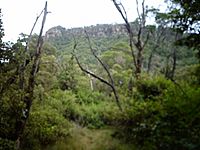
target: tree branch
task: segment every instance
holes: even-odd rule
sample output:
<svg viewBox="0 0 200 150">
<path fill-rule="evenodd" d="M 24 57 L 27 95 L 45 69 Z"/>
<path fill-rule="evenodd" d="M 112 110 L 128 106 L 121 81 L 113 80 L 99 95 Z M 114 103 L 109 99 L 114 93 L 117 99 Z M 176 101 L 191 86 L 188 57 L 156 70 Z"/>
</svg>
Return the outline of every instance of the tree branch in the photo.
<svg viewBox="0 0 200 150">
<path fill-rule="evenodd" d="M 80 64 L 79 60 L 75 54 L 75 51 L 77 46 L 77 42 L 74 37 L 73 35 L 73 37 L 75 41 L 73 52 L 73 55 L 76 60 L 77 63 L 80 69 L 84 72 L 99 80 L 101 82 L 105 84 L 111 88 L 114 94 L 117 105 L 121 112 L 122 110 L 121 104 L 120 104 L 118 95 L 116 90 L 115 87 L 114 81 L 107 67 L 106 66 L 96 54 L 94 49 L 93 49 L 91 41 L 87 32 L 85 31 L 87 42 L 88 40 L 89 46 L 89 47 L 91 51 L 94 56 L 98 61 L 106 72 L 111 82 L 111 83 L 108 81 L 96 75 L 90 71 L 82 67 L 81 62 Z"/>
<path fill-rule="evenodd" d="M 136 57 L 134 51 L 134 45 L 136 46 L 137 41 L 134 40 L 133 36 L 134 36 L 133 32 L 131 28 L 131 26 L 128 20 L 127 14 L 124 7 L 122 3 L 119 3 L 119 4 L 115 1 L 117 0 L 112 0 L 112 1 L 120 14 L 122 17 L 125 23 L 125 26 L 127 30 L 129 38 L 129 45 L 131 50 L 131 54 L 133 59 L 133 63 L 135 67 L 137 66 Z M 134 68 L 133 69 L 134 71 Z"/>
<path fill-rule="evenodd" d="M 91 51 L 94 56 L 98 61 L 104 69 L 106 72 L 110 80 L 112 85 L 114 86 L 114 82 L 112 77 L 107 67 L 102 61 L 96 54 L 94 48 L 93 50 L 92 45 L 88 34 L 86 30 L 85 31 L 87 41 L 88 39 L 89 46 Z"/>
<path fill-rule="evenodd" d="M 23 110 L 24 112 L 24 116 L 21 120 L 16 123 L 16 134 L 15 132 L 16 140 L 16 148 L 19 149 L 20 143 L 21 138 L 25 128 L 27 120 L 29 117 L 30 109 L 32 105 L 33 97 L 34 94 L 35 80 L 36 73 L 38 72 L 39 68 L 41 54 L 41 50 L 43 42 L 42 37 L 43 30 L 46 19 L 47 13 L 47 1 L 45 4 L 44 11 L 41 11 L 45 13 L 44 14 L 41 27 L 40 32 L 37 43 L 36 48 L 37 46 L 36 51 L 34 57 L 33 64 L 31 68 L 30 75 L 28 81 L 28 86 L 26 91 L 25 91 L 26 93 L 24 97 L 25 109 Z"/>
</svg>

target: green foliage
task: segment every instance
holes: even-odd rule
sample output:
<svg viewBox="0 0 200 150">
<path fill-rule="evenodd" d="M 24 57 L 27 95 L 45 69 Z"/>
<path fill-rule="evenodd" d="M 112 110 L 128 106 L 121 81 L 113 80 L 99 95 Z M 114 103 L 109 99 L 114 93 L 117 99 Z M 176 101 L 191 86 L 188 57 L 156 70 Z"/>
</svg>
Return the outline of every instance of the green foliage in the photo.
<svg viewBox="0 0 200 150">
<path fill-rule="evenodd" d="M 35 109 L 30 115 L 30 118 L 25 131 L 25 136 L 23 139 L 22 147 L 26 148 L 27 149 L 38 149 L 38 147 L 54 143 L 60 139 L 65 138 L 68 134 L 69 127 L 69 123 L 59 112 L 55 110 L 50 107 L 38 107 L 38 108 L 37 112 Z"/>
<path fill-rule="evenodd" d="M 61 65 L 60 73 L 58 75 L 58 81 L 60 89 L 65 90 L 71 90 L 76 91 L 77 85 L 77 81 L 76 74 L 78 74 L 75 64 L 73 56 L 64 55 L 64 57 L 63 55 L 60 61 L 61 62 L 60 67 Z"/>
<path fill-rule="evenodd" d="M 164 94 L 166 90 L 172 88 L 172 84 L 171 81 L 167 80 L 163 77 L 158 77 L 150 78 L 146 77 L 148 78 L 143 77 L 142 79 L 137 81 L 136 85 L 137 91 L 138 89 L 139 94 L 141 94 L 144 99 L 155 99 L 155 98 L 160 96 L 160 97 Z"/>
<path fill-rule="evenodd" d="M 4 35 L 4 31 L 1 18 L 2 17 L 1 12 L 1 8 L 0 11 L 0 111 L 0 148 L 1 150 L 6 149 L 14 149 L 15 144 L 17 125 L 16 127 L 16 122 L 22 118 L 23 103 L 21 102 L 21 98 L 24 93 L 19 88 L 16 84 L 19 78 L 16 74 L 16 68 L 18 68 L 20 60 L 19 58 L 23 59 L 21 52 L 23 46 L 19 43 L 17 43 L 14 45 L 10 43 L 3 43 L 2 39 Z"/>
<path fill-rule="evenodd" d="M 98 92 L 87 90 L 81 89 L 83 90 L 77 91 L 77 100 L 78 98 L 77 102 L 80 104 L 92 104 L 90 103 L 94 104 L 97 104 L 103 101 L 105 101 L 105 95 Z"/>
<path fill-rule="evenodd" d="M 179 69 L 177 72 L 177 77 L 176 75 L 177 80 L 184 81 L 193 86 L 199 86 L 200 84 L 200 65 L 198 64 L 195 65 L 187 66 Z"/>
<path fill-rule="evenodd" d="M 200 89 L 191 87 L 186 85 L 181 87 L 182 91 L 179 86 L 171 86 L 166 90 L 162 94 L 157 101 L 142 101 L 134 100 L 131 102 L 131 106 L 127 111 L 127 117 L 122 129 L 124 136 L 129 142 L 133 142 L 137 145 L 142 149 L 186 149 L 191 150 L 199 148 L 199 138 L 200 134 L 199 121 L 199 103 Z"/>
<path fill-rule="evenodd" d="M 47 55 L 51 55 L 55 56 L 56 54 L 57 49 L 49 43 L 47 42 L 45 42 L 42 49 L 43 49 L 43 54 Z"/>
<path fill-rule="evenodd" d="M 22 143 L 22 148 L 25 149 L 40 149 L 41 146 L 43 146 L 54 143 L 67 137 L 69 134 L 70 123 L 66 119 L 64 115 L 64 113 L 69 101 L 74 98 L 70 92 L 65 92 L 57 90 L 53 91 L 51 91 L 50 95 L 46 95 L 42 101 L 40 100 L 35 103 L 34 103 L 32 111 L 29 118 L 28 123 L 26 127 Z"/>
<path fill-rule="evenodd" d="M 101 94 L 97 92 L 92 93 L 92 92 L 85 90 L 83 91 L 85 92 L 79 91 L 78 90 L 77 97 L 74 101 L 70 101 L 70 105 L 67 106 L 65 110 L 65 116 L 69 119 L 74 121 L 83 126 L 87 126 L 91 128 L 98 128 L 103 126 L 103 123 L 100 117 L 100 115 L 99 111 L 103 108 L 102 105 L 104 102 L 104 95 Z"/>
<path fill-rule="evenodd" d="M 191 48 L 198 50 L 198 58 L 200 58 L 200 40 L 199 42 L 200 37 L 199 33 L 200 29 L 199 23 L 200 19 L 199 10 L 200 12 L 199 4 L 199 0 L 188 1 L 178 0 L 169 0 L 171 1 L 167 1 L 169 6 L 169 11 L 166 13 L 159 13 L 157 17 L 157 18 L 161 18 L 161 20 L 165 20 L 168 24 L 172 24 L 174 29 L 179 32 L 182 33 L 187 33 L 185 36 L 178 40 L 176 40 L 176 44 L 181 45 L 185 45 Z"/>
<path fill-rule="evenodd" d="M 112 25 L 106 25 L 104 29 L 107 32 L 102 36 L 96 32 L 91 34 L 93 38 L 91 41 L 98 55 L 106 65 L 113 77 L 123 110 L 121 113 L 112 98 L 112 93 L 109 87 L 105 87 L 103 84 L 81 72 L 70 53 L 73 50 L 74 42 L 71 34 L 65 34 L 65 28 L 58 27 L 57 35 L 44 44 L 40 67 L 35 84 L 33 106 L 22 138 L 21 149 L 42 149 L 41 147 L 64 141 L 71 138 L 70 134 L 72 123 L 80 129 L 89 129 L 97 132 L 105 127 L 112 128 L 118 131 L 115 133 L 106 133 L 105 137 L 97 136 L 96 141 L 101 143 L 101 138 L 109 139 L 116 138 L 120 141 L 124 138 L 127 145 L 134 144 L 139 149 L 185 149 L 192 150 L 200 148 L 200 119 L 199 108 L 200 104 L 199 99 L 200 95 L 199 82 L 200 84 L 199 66 L 194 58 L 194 53 L 187 48 L 174 46 L 173 42 L 175 38 L 175 34 L 171 28 L 165 26 L 169 20 L 178 17 L 183 16 L 183 20 L 178 20 L 176 23 L 184 22 L 185 15 L 195 14 L 197 1 L 192 1 L 190 6 L 187 2 L 176 9 L 172 10 L 171 14 L 160 14 L 162 24 L 157 28 L 154 26 L 147 26 L 144 31 L 149 30 L 151 34 L 144 53 L 144 71 L 147 69 L 148 59 L 152 53 L 152 70 L 149 75 L 143 75 L 138 81 L 132 77 L 133 69 L 132 71 L 133 62 L 127 38 L 123 30 L 118 33 L 112 29 Z M 29 45 L 30 51 L 26 53 L 22 42 L 26 39 L 18 40 L 16 44 L 3 43 L 2 38 L 4 34 L 2 26 L 2 22 L 0 19 L 0 46 L 1 50 L 0 57 L 0 114 L 1 118 L 0 123 L 0 149 L 12 149 L 15 143 L 17 130 L 16 125 L 24 116 L 24 97 L 27 90 L 28 79 L 32 63 L 30 58 L 34 56 L 37 35 L 33 35 Z M 85 65 L 87 69 L 93 71 L 103 78 L 107 78 L 107 75 L 98 64 L 90 53 L 90 50 L 83 33 L 77 33 L 79 43 L 77 46 L 78 57 L 82 59 L 81 63 Z M 177 51 L 177 70 L 175 78 L 179 84 L 175 84 L 161 76 L 157 76 L 151 77 L 151 75 L 157 75 L 168 67 L 170 70 L 173 63 L 172 53 L 175 48 Z M 181 40 L 179 44 L 186 44 L 192 47 L 199 44 L 198 36 L 195 31 L 195 36 L 189 33 L 185 41 Z M 111 149 L 124 149 L 117 145 L 107 146 L 102 145 Z M 179 29 L 187 31 L 189 26 L 184 26 L 176 24 Z M 20 67 L 24 62 L 28 64 L 22 73 Z M 21 79 L 24 74 L 24 83 L 23 87 L 19 87 Z M 94 90 L 90 90 L 90 81 L 92 81 Z M 76 138 L 80 138 L 82 133 L 77 133 Z M 164 28 L 163 36 L 158 37 Z M 161 38 L 161 43 L 157 42 L 158 38 Z M 91 144 L 88 138 L 86 144 Z M 137 22 L 132 25 L 137 27 Z M 192 2 L 196 3 L 194 8 Z M 101 145 L 96 147 L 102 149 Z M 90 134 L 97 133 L 92 131 Z M 66 145 L 67 148 L 72 145 Z"/>
<path fill-rule="evenodd" d="M 16 125 L 17 121 L 21 119 L 23 116 L 22 112 L 24 108 L 24 105 L 22 101 L 21 102 L 21 97 L 23 94 L 23 92 L 16 88 L 19 88 L 15 86 L 10 86 L 9 90 L 3 93 L 5 94 L 1 95 L 0 104 L 0 114 L 1 118 L 0 123 L 0 137 L 4 139 L 13 140 L 15 140 L 16 136 Z"/>
<path fill-rule="evenodd" d="M 89 127 L 90 128 L 100 128 L 106 125 L 111 124 L 115 124 L 120 114 L 120 112 L 118 108 L 115 103 L 110 100 L 110 98 L 106 98 L 105 95 L 98 92 L 94 92 L 87 90 L 82 91 L 78 91 L 76 95 L 69 91 L 55 90 L 53 90 L 47 97 L 47 98 L 43 103 L 41 100 L 40 105 L 45 105 L 41 108 L 36 108 L 39 109 L 45 109 L 43 107 L 49 107 L 52 109 L 47 108 L 52 111 L 57 111 L 63 116 L 67 119 L 75 122 L 80 125 Z"/>
<path fill-rule="evenodd" d="M 0 150 L 15 150 L 15 142 L 4 138 L 0 138 Z"/>
<path fill-rule="evenodd" d="M 59 111 L 62 115 L 66 115 L 65 114 L 66 109 L 72 107 L 73 109 L 73 104 L 75 103 L 76 99 L 76 98 L 75 94 L 70 91 L 54 90 L 53 90 L 48 94 L 47 98 L 44 103 L 49 106 L 51 106 L 51 108 L 57 110 L 55 111 Z M 42 101 L 41 103 L 43 103 Z"/>
<path fill-rule="evenodd" d="M 132 59 L 130 53 L 129 55 L 128 51 L 124 51 L 126 50 L 124 47 L 125 50 L 123 51 L 117 50 L 112 50 L 104 52 L 101 56 L 102 60 L 107 64 L 109 68 L 113 68 L 116 64 L 120 65 L 124 70 L 126 69 L 130 69 L 131 67 L 131 63 Z M 123 48 L 117 47 L 115 48 L 118 49 L 123 49 Z"/>
</svg>

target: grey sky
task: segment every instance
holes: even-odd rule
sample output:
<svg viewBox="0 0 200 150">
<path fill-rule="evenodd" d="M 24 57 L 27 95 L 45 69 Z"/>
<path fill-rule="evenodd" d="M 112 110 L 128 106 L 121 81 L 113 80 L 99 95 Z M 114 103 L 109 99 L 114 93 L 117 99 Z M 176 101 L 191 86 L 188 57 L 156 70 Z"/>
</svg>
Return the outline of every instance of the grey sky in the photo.
<svg viewBox="0 0 200 150">
<path fill-rule="evenodd" d="M 48 14 L 47 19 L 45 26 L 45 31 L 54 26 L 60 25 L 66 28 L 79 27 L 107 23 L 119 23 L 123 22 L 122 18 L 116 10 L 111 0 L 48 0 L 48 10 L 53 13 Z M 46 0 L 0 0 L 0 8 L 2 8 L 3 19 L 3 23 L 6 35 L 4 39 L 6 41 L 10 40 L 15 41 L 20 33 L 29 33 L 32 26 L 38 14 L 43 8 Z M 129 20 L 132 21 L 137 17 L 135 0 L 121 0 L 125 7 L 128 12 Z M 157 7 L 158 6 L 163 5 L 163 0 L 146 0 L 146 4 Z M 34 32 L 38 33 L 40 22 L 38 26 Z M 138 0 L 139 2 L 142 0 Z"/>
</svg>

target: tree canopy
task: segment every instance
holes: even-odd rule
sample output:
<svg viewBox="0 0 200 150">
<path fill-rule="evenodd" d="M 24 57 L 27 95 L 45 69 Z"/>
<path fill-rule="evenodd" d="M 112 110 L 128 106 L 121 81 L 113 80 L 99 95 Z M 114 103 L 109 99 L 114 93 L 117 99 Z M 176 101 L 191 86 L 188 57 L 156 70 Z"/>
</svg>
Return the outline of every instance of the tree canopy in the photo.
<svg viewBox="0 0 200 150">
<path fill-rule="evenodd" d="M 168 5 L 168 12 L 166 13 L 158 13 L 157 18 L 157 19 L 160 18 L 167 20 L 167 21 L 176 31 L 186 35 L 181 39 L 177 40 L 176 44 L 177 43 L 179 45 L 185 45 L 198 51 L 198 57 L 200 58 L 200 13 L 200 0 L 171 0 L 166 2 Z"/>
</svg>

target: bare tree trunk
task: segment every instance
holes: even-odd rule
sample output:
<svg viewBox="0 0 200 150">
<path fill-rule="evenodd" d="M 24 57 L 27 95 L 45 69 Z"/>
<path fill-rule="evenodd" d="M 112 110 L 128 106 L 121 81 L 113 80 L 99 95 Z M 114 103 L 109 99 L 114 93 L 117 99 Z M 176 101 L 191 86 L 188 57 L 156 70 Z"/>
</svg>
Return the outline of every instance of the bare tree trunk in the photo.
<svg viewBox="0 0 200 150">
<path fill-rule="evenodd" d="M 153 45 L 154 45 L 148 59 L 147 73 L 149 74 L 151 70 L 152 63 L 152 59 L 154 55 L 155 54 L 157 49 L 159 48 L 160 44 L 164 42 L 165 38 L 164 34 L 165 32 L 165 28 L 161 27 L 162 28 L 158 29 L 156 27 L 155 31 L 152 32 L 152 36 L 153 34 L 152 38 L 153 38 L 152 40 L 154 41 Z"/>
<path fill-rule="evenodd" d="M 170 77 L 170 71 L 169 62 L 170 56 L 171 55 L 167 56 L 166 61 L 166 66 L 164 74 L 165 72 L 165 78 L 169 79 Z"/>
<path fill-rule="evenodd" d="M 154 52 L 152 51 L 148 59 L 147 73 L 149 74 L 149 73 L 151 69 L 152 60 Z"/>
<path fill-rule="evenodd" d="M 30 62 L 31 61 L 30 58 L 25 58 L 25 59 L 24 63 L 20 66 L 19 73 L 19 85 L 20 89 L 22 89 L 23 91 L 24 87 L 24 79 L 25 81 L 24 76 L 24 74 L 26 67 Z M 23 54 L 26 55 L 25 52 L 26 54 L 29 50 L 29 44 L 32 38 L 32 34 L 34 29 L 36 25 L 38 20 L 42 14 L 44 10 L 42 10 L 40 14 L 37 16 L 32 28 L 30 34 L 29 33 L 28 40 L 26 42 L 26 46 L 24 51 Z"/>
<path fill-rule="evenodd" d="M 139 79 L 142 71 L 143 55 L 143 51 L 149 38 L 149 33 L 148 33 L 143 43 L 142 38 L 143 31 L 146 23 L 146 16 L 145 5 L 144 7 L 145 0 L 142 1 L 142 12 L 140 15 L 139 8 L 138 0 L 136 0 L 137 8 L 138 17 L 139 21 L 139 27 L 138 31 L 136 35 L 137 38 L 135 40 L 134 36 L 133 29 L 132 31 L 131 25 L 128 20 L 127 14 L 125 9 L 121 2 L 117 2 L 116 0 L 112 0 L 116 8 L 122 17 L 125 23 L 125 26 L 127 30 L 129 38 L 129 45 L 131 50 L 133 61 L 134 66 L 133 69 L 135 66 L 135 70 L 134 72 L 136 79 Z M 132 46 L 135 46 L 137 50 L 137 57 L 134 51 L 134 47 Z"/>
<path fill-rule="evenodd" d="M 174 80 L 175 73 L 176 67 L 177 54 L 176 53 L 176 48 L 174 48 L 173 51 L 173 62 L 171 74 L 171 79 Z"/>
<path fill-rule="evenodd" d="M 31 109 L 33 99 L 34 91 L 35 81 L 35 77 L 39 69 L 40 60 L 41 56 L 41 50 L 43 43 L 42 35 L 44 26 L 46 20 L 46 16 L 48 12 L 47 11 L 47 1 L 45 4 L 44 10 L 44 14 L 42 22 L 42 24 L 40 32 L 37 43 L 36 50 L 34 57 L 33 64 L 30 72 L 30 76 L 29 77 L 27 90 L 24 92 L 26 93 L 24 98 L 25 108 L 23 111 L 23 118 L 22 116 L 21 120 L 17 121 L 16 126 L 16 134 L 15 132 L 16 140 L 16 148 L 19 149 L 20 145 L 21 138 L 23 134 L 26 124 L 27 120 L 29 117 L 30 111 L 30 107 Z"/>
<path fill-rule="evenodd" d="M 175 72 L 176 68 L 177 56 L 177 47 L 174 47 L 173 50 L 173 63 L 171 76 L 171 80 L 175 81 L 174 80 Z M 175 42 L 176 41 L 178 40 L 178 36 L 179 36 L 177 31 L 175 38 Z"/>
<path fill-rule="evenodd" d="M 90 87 L 93 92 L 94 89 L 93 82 L 92 78 L 90 74 L 88 74 L 89 81 L 90 83 Z M 87 70 L 89 70 L 88 67 L 87 65 Z"/>
<path fill-rule="evenodd" d="M 138 49 L 137 61 L 137 65 L 135 73 L 137 78 L 138 80 L 139 78 L 141 73 L 142 65 L 142 61 L 143 63 L 142 59 L 143 53 L 142 55 L 143 51 L 143 48 L 139 48 L 141 49 Z"/>
</svg>

